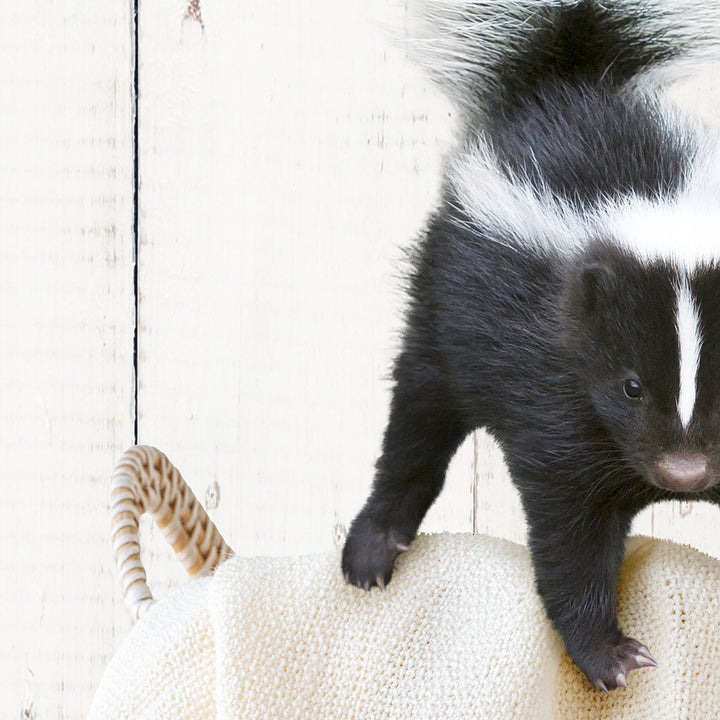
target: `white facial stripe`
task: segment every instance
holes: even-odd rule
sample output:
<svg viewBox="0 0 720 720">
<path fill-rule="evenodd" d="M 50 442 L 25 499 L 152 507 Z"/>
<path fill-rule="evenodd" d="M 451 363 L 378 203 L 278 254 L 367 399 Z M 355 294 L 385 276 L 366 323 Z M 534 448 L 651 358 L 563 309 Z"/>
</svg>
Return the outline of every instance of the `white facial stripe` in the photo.
<svg viewBox="0 0 720 720">
<path fill-rule="evenodd" d="M 677 289 L 676 323 L 679 341 L 680 357 L 679 392 L 677 407 L 679 416 L 684 428 L 688 426 L 694 410 L 697 389 L 696 380 L 702 341 L 699 316 L 697 308 L 687 281 L 683 280 Z"/>
</svg>

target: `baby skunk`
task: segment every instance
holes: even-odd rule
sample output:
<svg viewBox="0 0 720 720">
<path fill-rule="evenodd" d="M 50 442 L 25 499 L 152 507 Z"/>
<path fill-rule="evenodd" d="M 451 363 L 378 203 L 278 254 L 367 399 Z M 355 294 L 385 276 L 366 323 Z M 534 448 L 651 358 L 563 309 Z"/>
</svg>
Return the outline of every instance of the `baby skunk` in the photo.
<svg viewBox="0 0 720 720">
<path fill-rule="evenodd" d="M 548 614 L 578 667 L 602 691 L 625 685 L 628 671 L 656 664 L 645 646 L 623 634 L 617 623 L 615 587 L 632 516 L 650 503 L 673 499 L 720 500 L 720 148 L 718 138 L 684 118 L 659 93 L 663 83 L 696 63 L 720 56 L 720 3 L 676 0 L 412 0 L 417 26 L 414 42 L 429 72 L 455 102 L 461 118 L 461 140 L 447 161 L 442 199 L 415 252 L 403 346 L 395 364 L 391 410 L 371 495 L 350 528 L 341 564 L 347 581 L 364 589 L 390 582 L 395 556 L 408 548 L 424 515 L 441 490 L 448 462 L 469 431 L 484 426 L 498 441 L 524 506 L 537 588 Z"/>
</svg>

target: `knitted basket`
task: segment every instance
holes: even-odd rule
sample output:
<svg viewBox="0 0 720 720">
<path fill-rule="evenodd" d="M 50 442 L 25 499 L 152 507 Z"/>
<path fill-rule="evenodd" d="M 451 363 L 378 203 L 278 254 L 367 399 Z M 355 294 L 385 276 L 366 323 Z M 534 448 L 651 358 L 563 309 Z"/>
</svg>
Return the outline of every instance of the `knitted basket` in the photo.
<svg viewBox="0 0 720 720">
<path fill-rule="evenodd" d="M 142 617 L 155 602 L 147 582 L 146 572 L 141 559 L 138 535 L 139 517 L 146 512 L 151 516 L 181 561 L 191 578 L 210 574 L 217 565 L 233 553 L 180 473 L 162 451 L 150 446 L 133 446 L 122 455 L 113 472 L 111 492 L 111 522 L 116 566 L 125 602 L 134 621 Z"/>
<path fill-rule="evenodd" d="M 528 549 L 501 539 L 467 533 L 418 536 L 410 551 L 399 556 L 391 586 L 366 592 L 344 584 L 337 551 L 291 557 L 231 557 L 209 577 L 203 577 L 232 552 L 166 455 L 151 447 L 133 447 L 122 456 L 112 476 L 112 513 L 116 560 L 126 603 L 137 623 L 115 651 L 95 694 L 87 720 L 306 720 L 360 720 L 391 717 L 397 720 L 628 720 L 720 717 L 720 700 L 713 680 L 720 672 L 720 561 L 669 541 L 637 537 L 629 540 L 618 586 L 619 621 L 624 631 L 647 642 L 661 666 L 632 672 L 629 689 L 605 695 L 594 690 L 567 655 L 546 616 L 536 592 Z M 152 515 L 194 580 L 175 589 L 154 606 L 138 546 L 138 518 L 144 511 Z"/>
</svg>

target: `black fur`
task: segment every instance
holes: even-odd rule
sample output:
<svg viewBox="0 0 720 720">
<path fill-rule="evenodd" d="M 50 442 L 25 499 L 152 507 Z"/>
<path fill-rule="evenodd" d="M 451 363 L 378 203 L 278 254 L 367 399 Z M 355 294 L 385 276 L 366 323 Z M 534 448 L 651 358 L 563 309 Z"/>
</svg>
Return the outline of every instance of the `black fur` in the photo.
<svg viewBox="0 0 720 720">
<path fill-rule="evenodd" d="M 650 198 L 676 192 L 697 152 L 695 139 L 665 115 L 651 98 L 611 92 L 605 87 L 582 82 L 572 85 L 564 81 L 545 84 L 542 89 L 507 108 L 500 108 L 488 117 L 486 133 L 492 146 L 502 163 L 515 174 L 527 175 L 534 183 L 543 183 L 556 193 L 570 200 L 591 203 L 602 197 L 622 196 L 632 192 Z"/>
<path fill-rule="evenodd" d="M 565 7 L 549 7 L 529 14 L 526 21 L 531 29 L 532 40 L 507 62 L 496 69 L 500 84 L 506 90 L 494 101 L 499 105 L 512 106 L 520 99 L 530 96 L 550 81 L 563 80 L 575 84 L 584 82 L 616 91 L 641 72 L 680 53 L 682 49 L 662 37 L 649 37 L 639 29 L 647 11 L 617 0 L 591 1 L 567 3 Z"/>
<path fill-rule="evenodd" d="M 443 202 L 432 218 L 414 256 L 403 348 L 395 363 L 392 405 L 372 493 L 351 527 L 343 553 L 342 568 L 350 582 L 365 588 L 390 582 L 395 557 L 412 541 L 426 512 L 442 488 L 446 468 L 459 443 L 475 428 L 486 427 L 500 444 L 525 510 L 538 591 L 572 658 L 597 687 L 615 688 L 630 670 L 651 663 L 642 645 L 621 633 L 616 618 L 615 585 L 632 516 L 650 503 L 684 496 L 719 501 L 720 464 L 720 268 L 700 266 L 691 280 L 699 308 L 704 341 L 698 375 L 699 394 L 692 422 L 685 430 L 677 417 L 679 357 L 675 318 L 677 268 L 665 260 L 643 261 L 605 237 L 597 237 L 580 252 L 531 250 L 467 213 L 448 182 Z M 660 37 L 644 38 L 636 32 L 637 13 L 608 13 L 604 4 L 587 0 L 541 15 L 535 39 L 522 57 L 497 70 L 507 90 L 487 114 L 482 127 L 469 127 L 466 143 L 485 137 L 510 176 L 520 175 L 566 199 L 586 205 L 630 193 L 651 198 L 671 198 L 680 190 L 700 144 L 691 131 L 680 131 L 654 101 L 625 90 L 624 84 L 636 73 L 677 51 Z M 702 492 L 692 495 L 666 489 L 657 473 L 658 457 L 670 451 L 702 453 L 708 463 L 708 481 Z M 623 394 L 627 380 L 640 381 L 644 396 L 634 399 Z"/>
</svg>

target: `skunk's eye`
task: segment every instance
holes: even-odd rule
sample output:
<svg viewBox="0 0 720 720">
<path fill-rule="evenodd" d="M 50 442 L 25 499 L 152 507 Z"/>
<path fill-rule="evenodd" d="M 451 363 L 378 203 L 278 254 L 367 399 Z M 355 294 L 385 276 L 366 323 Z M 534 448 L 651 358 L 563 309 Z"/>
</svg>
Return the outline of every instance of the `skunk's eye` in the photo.
<svg viewBox="0 0 720 720">
<path fill-rule="evenodd" d="M 633 379 L 627 379 L 624 383 L 623 388 L 624 394 L 630 399 L 635 400 L 640 400 L 643 396 L 643 392 L 642 387 L 638 381 Z"/>
</svg>

